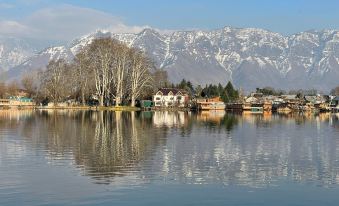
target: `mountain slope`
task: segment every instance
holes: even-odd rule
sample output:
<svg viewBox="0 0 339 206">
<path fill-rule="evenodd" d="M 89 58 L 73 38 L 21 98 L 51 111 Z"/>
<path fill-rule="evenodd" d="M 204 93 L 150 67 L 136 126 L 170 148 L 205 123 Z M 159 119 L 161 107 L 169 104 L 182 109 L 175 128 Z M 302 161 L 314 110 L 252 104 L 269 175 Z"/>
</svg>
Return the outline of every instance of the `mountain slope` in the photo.
<svg viewBox="0 0 339 206">
<path fill-rule="evenodd" d="M 225 83 L 230 80 L 238 87 L 242 87 L 246 91 L 252 90 L 257 87 L 270 86 L 283 89 L 304 88 L 315 88 L 320 90 L 327 91 L 339 84 L 339 32 L 334 30 L 314 31 L 303 32 L 287 37 L 280 34 L 260 29 L 247 28 L 243 29 L 227 27 L 221 29 L 209 31 L 180 31 L 169 34 L 161 34 L 152 29 L 146 29 L 137 34 L 114 34 L 107 31 L 98 31 L 75 40 L 68 45 L 50 48 L 32 57 L 25 62 L 9 70 L 8 77 L 12 80 L 33 69 L 42 68 L 52 59 L 64 58 L 71 59 L 80 49 L 89 44 L 93 39 L 103 37 L 114 37 L 130 46 L 139 48 L 146 52 L 154 61 L 157 67 L 166 70 L 171 81 L 177 82 L 184 78 L 190 80 L 195 84 Z"/>
<path fill-rule="evenodd" d="M 21 39 L 13 38 L 8 38 L 0 37 L 0 72 L 2 71 L 6 71 L 12 67 L 22 63 L 23 62 L 34 53 L 34 51 L 29 43 Z"/>
</svg>

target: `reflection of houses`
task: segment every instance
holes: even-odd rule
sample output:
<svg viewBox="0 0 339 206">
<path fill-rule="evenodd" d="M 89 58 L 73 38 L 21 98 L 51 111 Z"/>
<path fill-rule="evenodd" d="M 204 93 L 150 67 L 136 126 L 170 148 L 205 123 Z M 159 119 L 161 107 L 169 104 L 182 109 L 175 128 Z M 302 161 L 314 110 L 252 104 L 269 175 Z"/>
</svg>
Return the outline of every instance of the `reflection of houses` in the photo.
<svg viewBox="0 0 339 206">
<path fill-rule="evenodd" d="M 339 112 L 339 96 L 336 96 L 338 97 L 333 98 L 330 103 L 330 107 L 333 112 Z"/>
<path fill-rule="evenodd" d="M 220 124 L 221 121 L 224 117 L 226 113 L 225 111 L 219 111 L 211 110 L 209 111 L 204 111 L 200 112 L 197 116 L 197 121 L 208 122 L 212 122 Z"/>
<path fill-rule="evenodd" d="M 187 124 L 188 119 L 187 114 L 186 112 L 178 112 L 160 111 L 155 111 L 153 117 L 153 122 L 155 126 L 165 126 L 170 127 L 183 126 L 186 124 Z"/>
<path fill-rule="evenodd" d="M 155 95 L 153 95 L 154 106 L 157 107 L 186 107 L 189 101 L 189 97 L 187 92 L 183 90 L 181 90 L 174 88 L 162 88 L 157 91 Z"/>
</svg>

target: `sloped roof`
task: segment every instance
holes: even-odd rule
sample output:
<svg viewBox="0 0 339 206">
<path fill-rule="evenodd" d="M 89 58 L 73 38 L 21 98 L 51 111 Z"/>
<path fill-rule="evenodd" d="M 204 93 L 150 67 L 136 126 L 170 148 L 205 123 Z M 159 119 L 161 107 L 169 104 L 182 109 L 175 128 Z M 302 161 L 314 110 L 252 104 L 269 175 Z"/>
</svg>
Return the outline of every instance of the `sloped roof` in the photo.
<svg viewBox="0 0 339 206">
<path fill-rule="evenodd" d="M 304 99 L 309 102 L 313 102 L 317 101 L 317 97 L 315 96 L 305 96 Z"/>
<path fill-rule="evenodd" d="M 296 100 L 297 99 L 297 95 L 282 95 L 281 97 L 286 100 Z"/>
<path fill-rule="evenodd" d="M 158 90 L 157 93 L 160 91 L 163 95 L 167 95 L 171 92 L 174 94 L 172 95 L 177 95 L 179 92 L 184 95 L 186 95 L 189 93 L 185 90 L 174 88 L 162 88 Z"/>
</svg>

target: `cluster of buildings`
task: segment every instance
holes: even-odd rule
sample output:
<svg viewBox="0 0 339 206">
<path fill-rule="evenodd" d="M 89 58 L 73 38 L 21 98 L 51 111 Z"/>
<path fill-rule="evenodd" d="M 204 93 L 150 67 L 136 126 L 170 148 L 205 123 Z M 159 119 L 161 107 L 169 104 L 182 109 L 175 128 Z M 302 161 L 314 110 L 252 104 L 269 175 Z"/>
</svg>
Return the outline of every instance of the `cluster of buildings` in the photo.
<svg viewBox="0 0 339 206">
<path fill-rule="evenodd" d="M 219 97 L 211 98 L 200 98 L 190 97 L 187 91 L 174 88 L 161 88 L 153 96 L 152 101 L 145 102 L 141 105 L 149 108 L 151 107 L 155 109 L 168 108 L 184 108 L 198 110 L 229 110 L 253 113 L 272 112 L 288 113 L 289 112 L 306 112 L 310 111 L 321 112 L 328 111 L 339 112 L 339 96 L 319 95 L 306 96 L 290 95 L 282 95 L 278 96 L 270 95 L 265 95 L 261 93 L 252 93 L 248 96 L 241 98 L 238 102 L 226 104 Z"/>
<path fill-rule="evenodd" d="M 0 108 L 10 108 L 27 107 L 33 107 L 35 104 L 32 98 L 26 97 L 28 96 L 26 92 L 24 90 L 20 90 L 16 96 L 11 96 L 8 98 L 4 99 L 0 99 Z"/>
<path fill-rule="evenodd" d="M 319 95 L 306 96 L 290 95 L 282 95 L 278 96 L 270 95 L 264 95 L 261 93 L 252 93 L 249 97 L 244 97 L 240 103 L 234 103 L 228 104 L 226 108 L 230 110 L 241 110 L 245 112 L 253 113 L 272 112 L 286 113 L 293 112 L 339 112 L 339 96 Z"/>
<path fill-rule="evenodd" d="M 170 110 L 207 110 L 222 111 L 229 110 L 250 113 L 277 112 L 281 113 L 298 112 L 339 112 L 339 96 L 321 95 L 304 96 L 292 95 L 282 95 L 278 96 L 272 95 L 265 95 L 261 93 L 252 93 L 248 96 L 241 98 L 236 102 L 225 104 L 219 97 L 209 98 L 200 98 L 192 97 L 186 90 L 174 88 L 161 88 L 153 95 L 152 100 L 145 100 L 141 101 L 141 107 L 144 109 L 163 110 L 161 109 Z M 22 91 L 19 95 L 11 97 L 7 99 L 0 99 L 0 107 L 31 107 L 35 106 L 35 102 L 24 93 Z M 66 105 L 71 105 L 68 101 Z"/>
<path fill-rule="evenodd" d="M 188 92 L 184 90 L 175 88 L 161 88 L 153 95 L 152 102 L 147 101 L 143 101 L 142 106 L 154 107 L 152 108 L 156 109 L 171 108 L 182 109 L 186 109 L 207 110 L 225 110 L 226 106 L 224 102 L 219 97 L 211 98 L 191 98 Z"/>
</svg>

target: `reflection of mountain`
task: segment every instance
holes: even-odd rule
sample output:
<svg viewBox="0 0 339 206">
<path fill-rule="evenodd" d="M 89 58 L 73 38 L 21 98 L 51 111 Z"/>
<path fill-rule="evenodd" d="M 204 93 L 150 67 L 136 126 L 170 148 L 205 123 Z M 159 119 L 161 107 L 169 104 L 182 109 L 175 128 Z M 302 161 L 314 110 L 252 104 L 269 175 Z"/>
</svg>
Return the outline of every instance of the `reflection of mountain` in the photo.
<svg viewBox="0 0 339 206">
<path fill-rule="evenodd" d="M 44 151 L 44 157 L 51 162 L 57 162 L 63 160 L 70 160 L 83 174 L 92 178 L 98 183 L 109 183 L 123 180 L 125 185 L 134 184 L 134 180 L 139 182 L 162 181 L 178 181 L 182 183 L 216 183 L 244 185 L 259 187 L 281 178 L 288 178 L 297 181 L 318 181 L 322 185 L 339 184 L 339 160 L 338 116 L 325 114 L 314 116 L 289 116 L 237 115 L 227 114 L 219 118 L 217 114 L 199 116 L 192 113 L 168 112 L 143 112 L 139 113 L 109 112 L 72 112 L 68 111 L 58 112 L 32 112 L 20 111 L 13 113 L 0 111 L 0 132 L 9 130 L 13 133 L 17 133 L 27 141 L 18 141 L 27 152 L 28 148 Z M 10 145 L 0 148 L 10 150 Z"/>
</svg>

